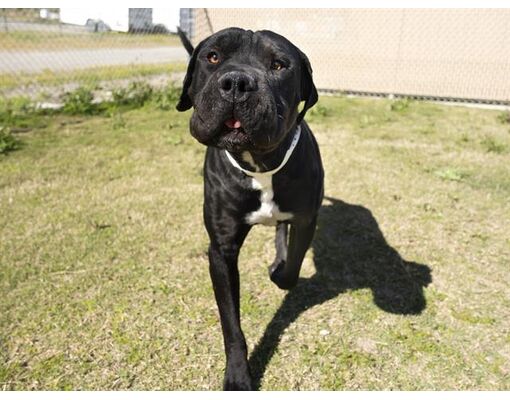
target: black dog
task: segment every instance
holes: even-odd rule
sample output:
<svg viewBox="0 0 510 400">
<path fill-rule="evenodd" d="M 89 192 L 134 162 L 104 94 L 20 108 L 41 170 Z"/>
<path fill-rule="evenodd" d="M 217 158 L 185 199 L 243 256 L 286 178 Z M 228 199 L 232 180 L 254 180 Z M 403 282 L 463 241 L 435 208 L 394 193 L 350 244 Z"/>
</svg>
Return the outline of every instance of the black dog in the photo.
<svg viewBox="0 0 510 400">
<path fill-rule="evenodd" d="M 270 279 L 282 289 L 289 289 L 296 285 L 304 256 L 311 243 L 316 225 L 317 214 L 323 198 L 323 168 L 317 143 L 308 126 L 303 120 L 306 111 L 315 104 L 318 98 L 309 61 L 305 55 L 284 37 L 269 31 L 254 32 L 237 28 L 230 28 L 221 31 L 202 41 L 192 53 L 177 110 L 182 111 L 194 108 L 190 124 L 190 132 L 199 142 L 208 145 L 204 167 L 205 188 L 204 215 L 205 224 L 210 240 L 209 252 L 210 272 L 221 321 L 227 362 L 224 383 L 225 390 L 251 390 L 252 384 L 247 358 L 247 347 L 240 324 L 238 254 L 245 238 L 253 224 L 276 225 L 276 259 L 269 268 Z M 298 106 L 304 100 L 303 110 L 298 112 Z M 287 230 L 290 223 L 290 234 L 287 242 Z"/>
</svg>

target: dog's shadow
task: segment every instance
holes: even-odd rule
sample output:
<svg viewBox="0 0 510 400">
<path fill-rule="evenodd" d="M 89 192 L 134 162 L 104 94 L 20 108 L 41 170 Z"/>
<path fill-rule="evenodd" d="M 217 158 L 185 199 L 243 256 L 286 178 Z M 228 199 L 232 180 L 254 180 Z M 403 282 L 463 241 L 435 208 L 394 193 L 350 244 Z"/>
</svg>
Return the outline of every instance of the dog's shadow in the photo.
<svg viewBox="0 0 510 400">
<path fill-rule="evenodd" d="M 317 229 L 312 245 L 316 272 L 311 278 L 300 278 L 298 285 L 288 292 L 252 353 L 249 360 L 255 387 L 259 388 L 266 368 L 277 348 L 284 330 L 306 310 L 334 298 L 347 290 L 370 288 L 373 294 L 374 303 L 384 311 L 397 314 L 420 314 L 426 306 L 423 290 L 432 280 L 430 267 L 402 259 L 397 251 L 388 245 L 375 219 L 369 210 L 361 206 L 349 204 L 333 198 L 326 197 L 330 204 L 321 206 Z"/>
</svg>

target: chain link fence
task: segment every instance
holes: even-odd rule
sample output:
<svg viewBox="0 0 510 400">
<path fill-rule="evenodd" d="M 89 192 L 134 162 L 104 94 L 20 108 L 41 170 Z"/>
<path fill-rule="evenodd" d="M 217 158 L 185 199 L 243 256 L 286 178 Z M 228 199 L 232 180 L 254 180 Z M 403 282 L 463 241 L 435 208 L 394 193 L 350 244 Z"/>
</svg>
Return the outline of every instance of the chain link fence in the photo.
<svg viewBox="0 0 510 400">
<path fill-rule="evenodd" d="M 254 30 L 268 29 L 284 35 L 308 55 L 312 65 L 317 86 L 322 90 L 375 95 L 391 95 L 444 100 L 456 100 L 500 104 L 510 104 L 510 9 L 192 9 L 192 27 L 189 31 L 195 44 L 212 33 L 227 27 L 236 26 Z"/>
<path fill-rule="evenodd" d="M 310 57 L 316 83 L 321 90 L 374 95 L 398 95 L 411 97 L 456 100 L 501 104 L 510 104 L 510 9 L 193 9 L 180 9 L 180 24 L 195 44 L 212 33 L 229 26 L 237 26 L 252 30 L 269 29 L 288 37 Z M 123 85 L 134 79 L 142 79 L 154 85 L 166 85 L 168 81 L 181 80 L 187 56 L 176 35 L 170 33 L 165 25 L 158 22 L 157 9 L 138 9 L 118 8 L 100 12 L 92 9 L 61 9 L 0 9 L 0 97 L 24 96 L 57 98 L 61 93 L 83 85 L 109 87 Z"/>
<path fill-rule="evenodd" d="M 106 89 L 125 85 L 134 80 L 144 80 L 155 86 L 163 86 L 174 80 L 180 80 L 187 60 L 187 55 L 178 38 L 169 28 L 174 30 L 179 21 L 179 9 L 173 9 L 175 20 L 169 21 L 170 16 L 155 9 L 137 9 L 121 8 L 105 10 L 95 9 L 0 9 L 0 99 L 19 96 L 56 101 L 64 93 L 80 86 Z"/>
</svg>

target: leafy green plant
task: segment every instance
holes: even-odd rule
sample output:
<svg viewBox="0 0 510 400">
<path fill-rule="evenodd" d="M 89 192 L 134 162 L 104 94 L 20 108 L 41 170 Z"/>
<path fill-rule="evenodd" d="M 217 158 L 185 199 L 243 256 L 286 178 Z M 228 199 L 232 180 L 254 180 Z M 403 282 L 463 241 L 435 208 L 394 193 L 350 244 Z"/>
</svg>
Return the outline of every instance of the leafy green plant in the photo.
<svg viewBox="0 0 510 400">
<path fill-rule="evenodd" d="M 144 82 L 140 81 L 136 81 L 130 83 L 127 88 L 123 88 L 117 89 L 112 92 L 114 106 L 124 106 L 129 105 L 135 107 L 140 107 L 144 105 L 151 97 L 153 93 L 152 87 L 148 84 Z"/>
<path fill-rule="evenodd" d="M 84 87 L 81 87 L 73 91 L 65 93 L 63 97 L 63 112 L 68 114 L 75 115 L 82 114 L 87 115 L 91 115 L 97 113 L 97 106 L 93 102 L 94 98 L 93 94 L 91 90 Z"/>
<path fill-rule="evenodd" d="M 13 151 L 19 148 L 20 144 L 19 140 L 18 140 L 12 135 L 11 131 L 8 127 L 0 126 L 0 154 L 5 154 L 11 151 Z"/>
<path fill-rule="evenodd" d="M 169 84 L 164 89 L 155 92 L 153 98 L 154 102 L 159 109 L 164 110 L 169 110 L 174 109 L 179 99 L 180 95 L 180 88 L 178 88 L 173 84 Z"/>
<path fill-rule="evenodd" d="M 17 125 L 16 121 L 36 111 L 34 105 L 29 98 L 22 97 L 9 98 L 11 99 L 0 100 L 0 123 L 7 125 Z"/>
<path fill-rule="evenodd" d="M 41 127 L 46 126 L 47 122 L 42 116 L 45 115 L 50 114 L 50 111 L 41 110 L 36 108 L 35 103 L 28 98 L 24 97 L 14 97 L 16 98 L 0 99 L 0 126 L 11 129 L 13 133 L 20 131 L 28 131 L 36 127 Z"/>
</svg>

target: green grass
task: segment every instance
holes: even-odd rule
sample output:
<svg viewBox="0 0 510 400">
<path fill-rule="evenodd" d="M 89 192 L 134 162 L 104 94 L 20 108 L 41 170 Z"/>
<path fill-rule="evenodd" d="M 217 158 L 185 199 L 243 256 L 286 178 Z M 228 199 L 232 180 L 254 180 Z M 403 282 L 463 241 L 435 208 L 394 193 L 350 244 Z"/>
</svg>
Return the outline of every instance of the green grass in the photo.
<svg viewBox="0 0 510 400">
<path fill-rule="evenodd" d="M 262 389 L 408 389 L 510 389 L 510 349 L 509 288 L 510 239 L 508 235 L 510 183 L 510 126 L 499 121 L 498 112 L 415 102 L 399 103 L 383 100 L 324 97 L 308 118 L 321 147 L 326 173 L 326 195 L 314 243 L 305 260 L 299 286 L 286 294 L 268 280 L 266 269 L 273 257 L 273 228 L 254 227 L 240 256 L 243 329 L 248 341 L 252 370 Z M 25 129 L 15 135 L 23 146 L 0 157 L 0 388 L 12 389 L 220 389 L 224 363 L 222 335 L 208 273 L 206 235 L 202 223 L 202 166 L 205 149 L 188 135 L 188 113 L 181 114 L 151 101 L 141 108 L 91 116 L 39 115 L 24 119 Z M 10 126 L 19 126 L 11 112 Z M 487 139 L 499 144 L 495 152 Z"/>
<path fill-rule="evenodd" d="M 48 85 L 46 86 L 60 85 L 68 83 L 80 83 L 88 85 L 98 84 L 102 81 L 140 77 L 161 74 L 167 74 L 175 72 L 184 72 L 186 67 L 184 63 L 178 63 L 174 62 L 165 64 L 157 64 L 118 66 L 106 66 L 67 71 L 56 71 L 46 70 L 40 73 L 33 73 L 0 74 L 0 92 L 29 85 Z"/>
<path fill-rule="evenodd" d="M 132 34 L 117 32 L 91 33 L 76 34 L 57 32 L 14 31 L 12 32 L 0 32 L 0 51 L 29 51 L 83 49 L 145 47 L 181 46 L 180 41 L 177 35 L 173 34 Z"/>
</svg>

